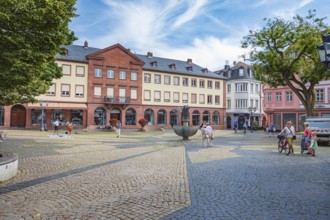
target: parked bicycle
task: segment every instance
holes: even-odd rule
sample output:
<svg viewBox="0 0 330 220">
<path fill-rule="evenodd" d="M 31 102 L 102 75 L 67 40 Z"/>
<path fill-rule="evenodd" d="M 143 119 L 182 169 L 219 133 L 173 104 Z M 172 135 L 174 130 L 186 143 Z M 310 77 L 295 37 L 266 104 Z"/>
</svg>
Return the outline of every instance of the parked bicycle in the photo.
<svg viewBox="0 0 330 220">
<path fill-rule="evenodd" d="M 279 153 L 282 153 L 283 149 L 285 153 L 288 153 L 290 151 L 289 146 L 289 144 L 286 138 L 286 137 L 285 133 L 281 133 L 277 135 L 278 140 L 279 138 L 278 145 L 278 149 Z"/>
</svg>

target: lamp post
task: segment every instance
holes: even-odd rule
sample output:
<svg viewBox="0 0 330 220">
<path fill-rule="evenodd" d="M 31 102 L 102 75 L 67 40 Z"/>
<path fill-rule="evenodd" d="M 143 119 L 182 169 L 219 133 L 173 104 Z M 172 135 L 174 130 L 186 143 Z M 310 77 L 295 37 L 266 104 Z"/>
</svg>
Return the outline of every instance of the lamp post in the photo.
<svg viewBox="0 0 330 220">
<path fill-rule="evenodd" d="M 41 125 L 41 131 L 44 131 L 45 130 L 44 123 L 44 106 L 48 106 L 48 100 L 44 101 L 42 100 L 43 99 L 39 100 L 39 103 L 42 110 L 42 114 L 41 116 L 42 120 Z"/>
<path fill-rule="evenodd" d="M 318 49 L 319 54 L 321 62 L 325 64 L 328 68 L 329 67 L 330 61 L 330 33 L 326 34 L 328 35 L 322 36 L 322 41 L 323 43 L 317 47 Z"/>
<path fill-rule="evenodd" d="M 249 108 L 248 106 L 248 110 L 250 113 L 250 129 L 251 133 L 253 132 L 252 125 L 253 127 L 252 115 L 254 111 L 255 113 L 257 108 L 255 107 L 250 106 Z"/>
</svg>

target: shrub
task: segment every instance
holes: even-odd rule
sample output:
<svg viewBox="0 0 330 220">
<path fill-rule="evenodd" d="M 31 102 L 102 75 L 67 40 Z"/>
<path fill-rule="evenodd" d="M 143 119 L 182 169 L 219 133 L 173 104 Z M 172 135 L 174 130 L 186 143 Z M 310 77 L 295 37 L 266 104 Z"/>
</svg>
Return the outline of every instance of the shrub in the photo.
<svg viewBox="0 0 330 220">
<path fill-rule="evenodd" d="M 142 126 L 140 127 L 144 127 L 148 122 L 149 121 L 144 118 L 141 119 L 137 122 Z"/>
<path fill-rule="evenodd" d="M 111 126 L 117 126 L 118 120 L 117 118 L 112 118 L 112 120 L 111 118 L 109 122 Z"/>
</svg>

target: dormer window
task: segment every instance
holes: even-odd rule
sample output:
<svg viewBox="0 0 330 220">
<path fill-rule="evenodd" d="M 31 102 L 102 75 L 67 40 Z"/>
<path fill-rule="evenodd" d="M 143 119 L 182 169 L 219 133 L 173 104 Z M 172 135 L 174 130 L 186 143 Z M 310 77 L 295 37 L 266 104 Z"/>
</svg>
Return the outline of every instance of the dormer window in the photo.
<svg viewBox="0 0 330 220">
<path fill-rule="evenodd" d="M 241 68 L 239 70 L 239 76 L 244 76 L 244 70 L 245 69 Z"/>
<path fill-rule="evenodd" d="M 204 73 L 208 73 L 208 69 L 207 68 L 203 68 L 202 71 Z"/>
<path fill-rule="evenodd" d="M 153 61 L 149 64 L 153 67 L 158 67 L 157 62 L 158 61 Z"/>
<path fill-rule="evenodd" d="M 188 66 L 187 68 L 186 66 L 187 71 L 193 71 L 193 70 L 192 66 Z"/>
<path fill-rule="evenodd" d="M 170 64 L 169 67 L 171 69 L 176 69 L 176 64 L 174 63 L 172 64 Z"/>
</svg>

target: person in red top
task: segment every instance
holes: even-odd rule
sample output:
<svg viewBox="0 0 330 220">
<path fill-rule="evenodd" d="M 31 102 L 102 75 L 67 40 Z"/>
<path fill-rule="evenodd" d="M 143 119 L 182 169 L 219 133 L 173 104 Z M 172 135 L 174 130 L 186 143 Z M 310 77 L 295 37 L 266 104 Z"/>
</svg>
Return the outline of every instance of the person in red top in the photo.
<svg viewBox="0 0 330 220">
<path fill-rule="evenodd" d="M 308 150 L 307 154 L 311 154 L 311 152 L 308 145 L 310 145 L 311 137 L 311 132 L 309 128 L 309 124 L 308 122 L 304 122 L 304 128 L 305 126 L 304 133 L 302 146 L 302 150 L 301 152 L 302 154 L 304 149 Z"/>
</svg>

